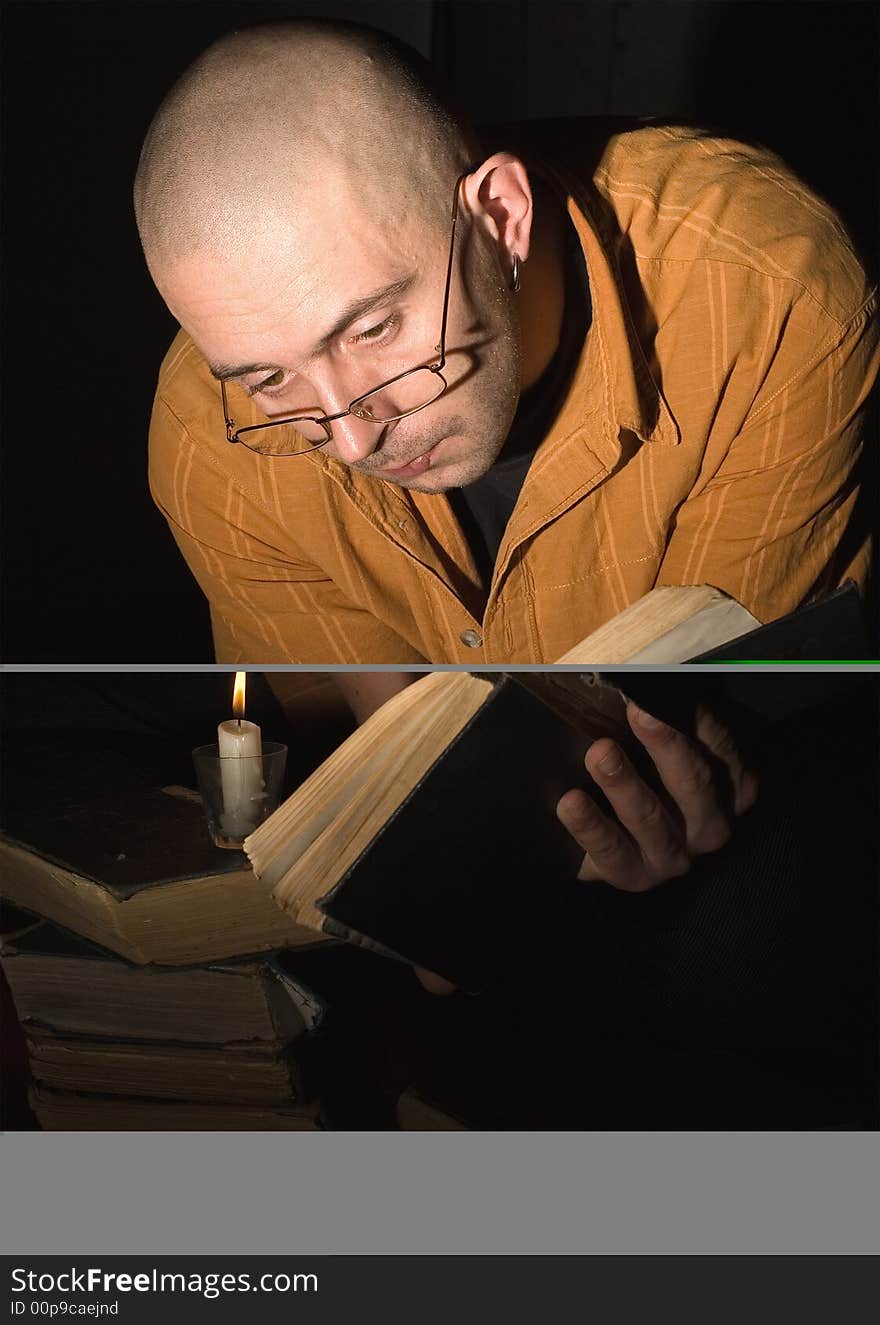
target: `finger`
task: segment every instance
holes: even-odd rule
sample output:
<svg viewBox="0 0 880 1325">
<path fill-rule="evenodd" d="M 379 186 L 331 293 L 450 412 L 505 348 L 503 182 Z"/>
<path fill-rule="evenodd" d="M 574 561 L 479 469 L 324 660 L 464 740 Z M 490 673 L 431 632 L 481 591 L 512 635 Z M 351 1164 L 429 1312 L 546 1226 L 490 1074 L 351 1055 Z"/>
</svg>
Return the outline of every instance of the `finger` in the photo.
<svg viewBox="0 0 880 1325">
<path fill-rule="evenodd" d="M 587 752 L 586 763 L 587 769 L 605 794 L 624 829 L 628 832 L 644 861 L 658 878 L 674 877 L 686 871 L 690 863 L 682 831 L 655 791 L 644 782 L 620 747 L 612 740 L 604 739 L 594 743 Z"/>
<path fill-rule="evenodd" d="M 757 774 L 746 761 L 730 729 L 706 706 L 700 705 L 697 710 L 696 733 L 699 739 L 725 767 L 730 778 L 732 794 L 732 809 L 737 816 L 753 805 L 757 795 L 758 783 Z"/>
<path fill-rule="evenodd" d="M 676 729 L 646 713 L 631 702 L 627 709 L 627 716 L 634 733 L 650 754 L 664 786 L 675 803 L 681 816 L 687 850 L 691 855 L 700 855 L 720 849 L 731 837 L 730 823 L 710 759 L 700 750 L 699 745 Z"/>
<path fill-rule="evenodd" d="M 644 863 L 633 841 L 618 824 L 604 815 L 584 791 L 578 789 L 567 792 L 557 804 L 557 817 L 585 853 L 585 858 L 577 877 L 580 881 L 607 882 L 613 886 L 636 892 L 649 885 L 645 879 Z"/>
<path fill-rule="evenodd" d="M 457 991 L 457 986 L 435 973 L 422 968 L 415 967 L 415 974 L 421 984 L 428 992 L 440 996 L 446 996 Z"/>
</svg>

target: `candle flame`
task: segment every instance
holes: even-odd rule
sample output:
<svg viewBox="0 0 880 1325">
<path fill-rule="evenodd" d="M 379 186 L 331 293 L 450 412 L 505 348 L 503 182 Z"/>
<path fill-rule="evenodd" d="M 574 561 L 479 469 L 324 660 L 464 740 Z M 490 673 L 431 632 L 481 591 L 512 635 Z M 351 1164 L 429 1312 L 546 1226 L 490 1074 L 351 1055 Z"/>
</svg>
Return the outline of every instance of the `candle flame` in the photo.
<svg viewBox="0 0 880 1325">
<path fill-rule="evenodd" d="M 236 718 L 240 719 L 244 716 L 245 708 L 246 682 L 246 673 L 242 671 L 235 673 L 234 689 L 233 694 L 233 713 Z"/>
</svg>

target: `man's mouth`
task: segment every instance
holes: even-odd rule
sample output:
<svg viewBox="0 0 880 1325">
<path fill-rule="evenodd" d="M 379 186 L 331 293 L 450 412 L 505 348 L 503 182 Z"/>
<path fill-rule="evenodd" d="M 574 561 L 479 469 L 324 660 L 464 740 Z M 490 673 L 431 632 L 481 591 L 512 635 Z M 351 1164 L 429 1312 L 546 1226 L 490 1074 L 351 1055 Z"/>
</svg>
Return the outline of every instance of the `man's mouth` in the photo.
<svg viewBox="0 0 880 1325">
<path fill-rule="evenodd" d="M 391 479 L 413 477 L 426 471 L 431 465 L 436 446 L 436 444 L 427 451 L 402 465 L 391 466 L 387 465 L 371 471 L 380 477 Z"/>
</svg>

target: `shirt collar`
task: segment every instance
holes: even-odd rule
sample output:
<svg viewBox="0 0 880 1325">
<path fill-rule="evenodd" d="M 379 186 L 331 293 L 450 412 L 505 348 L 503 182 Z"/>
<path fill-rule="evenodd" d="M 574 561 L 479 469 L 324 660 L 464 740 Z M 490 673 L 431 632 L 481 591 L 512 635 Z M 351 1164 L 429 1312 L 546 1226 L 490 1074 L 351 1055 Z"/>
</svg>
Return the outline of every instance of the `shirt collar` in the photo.
<svg viewBox="0 0 880 1325">
<path fill-rule="evenodd" d="M 568 168 L 545 159 L 533 167 L 564 200 L 568 215 L 578 235 L 586 263 L 592 302 L 592 334 L 596 340 L 596 353 L 605 382 L 608 407 L 617 431 L 625 429 L 634 433 L 643 441 L 675 445 L 682 439 L 677 423 L 652 375 L 634 328 L 614 250 L 619 234 L 611 209 L 603 202 L 590 181 L 586 183 Z M 588 388 L 585 372 L 577 371 L 563 412 L 568 415 L 587 403 L 578 397 Z"/>
</svg>

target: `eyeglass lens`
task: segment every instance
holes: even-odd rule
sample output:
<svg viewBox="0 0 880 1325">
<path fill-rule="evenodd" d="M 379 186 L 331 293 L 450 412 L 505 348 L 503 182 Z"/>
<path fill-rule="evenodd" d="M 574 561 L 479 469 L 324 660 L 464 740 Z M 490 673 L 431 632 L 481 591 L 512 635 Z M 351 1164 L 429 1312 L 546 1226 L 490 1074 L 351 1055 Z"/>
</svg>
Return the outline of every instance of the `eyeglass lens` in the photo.
<svg viewBox="0 0 880 1325">
<path fill-rule="evenodd" d="M 351 412 L 357 417 L 375 423 L 389 422 L 421 409 L 443 394 L 445 388 L 443 378 L 425 367 L 406 374 L 396 381 L 381 386 L 357 401 Z M 253 449 L 268 454 L 290 454 L 327 441 L 327 434 L 321 422 L 302 417 L 294 424 L 280 424 L 243 435 L 242 441 Z M 315 415 L 320 417 L 321 410 L 314 410 Z"/>
</svg>

